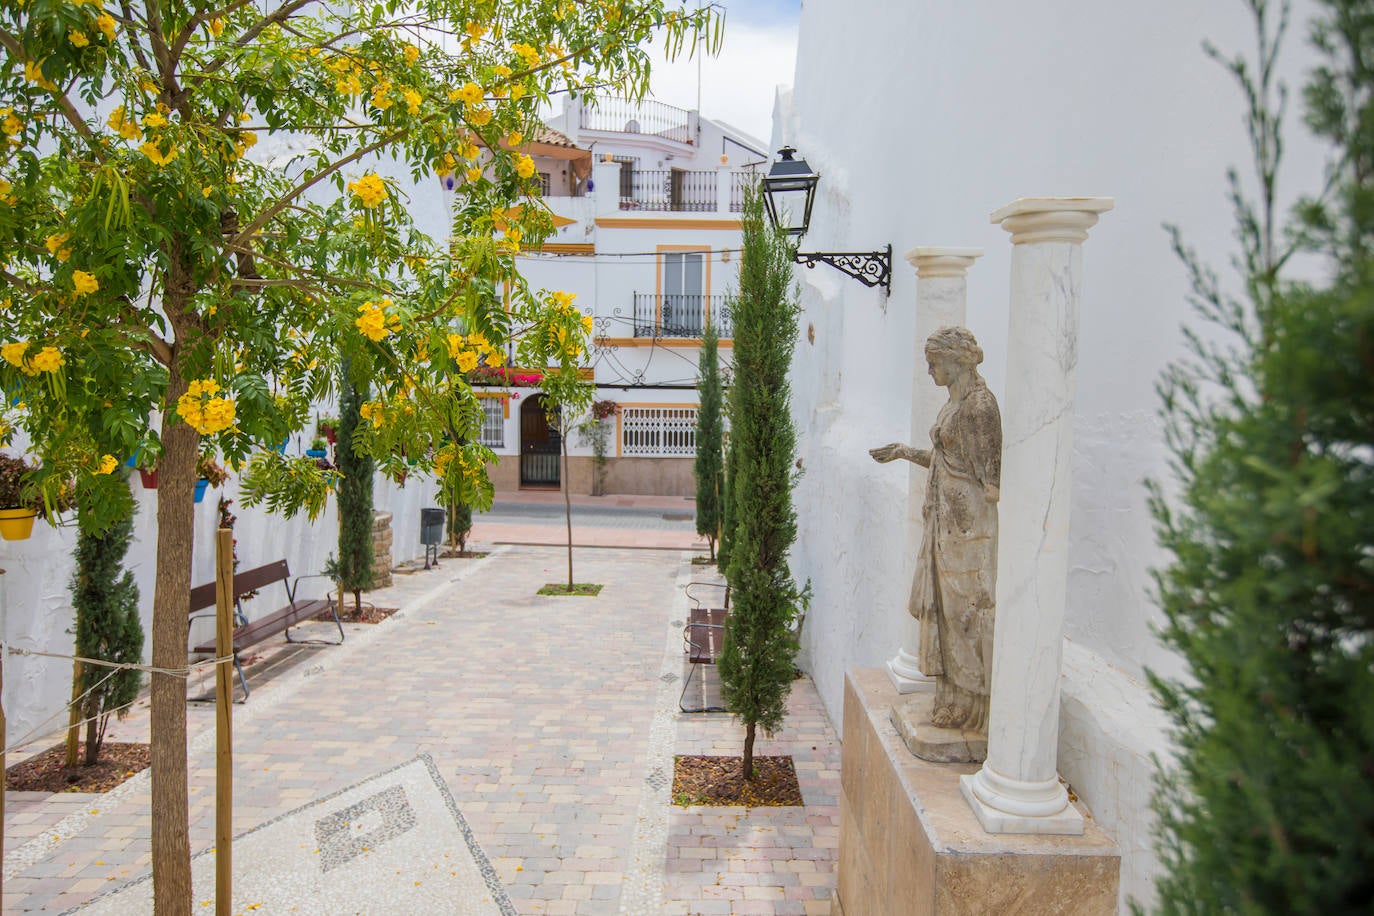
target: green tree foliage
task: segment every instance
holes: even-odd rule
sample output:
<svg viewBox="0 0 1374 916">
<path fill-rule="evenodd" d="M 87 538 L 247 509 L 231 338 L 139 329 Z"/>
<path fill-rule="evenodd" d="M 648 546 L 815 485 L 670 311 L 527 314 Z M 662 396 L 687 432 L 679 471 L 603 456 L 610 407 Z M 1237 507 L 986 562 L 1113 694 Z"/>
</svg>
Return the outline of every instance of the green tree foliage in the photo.
<svg viewBox="0 0 1374 916">
<path fill-rule="evenodd" d="M 724 465 L 721 476 L 722 492 L 720 517 L 721 521 L 717 558 L 717 568 L 723 575 L 728 573 L 733 538 L 734 520 L 734 490 L 736 454 L 733 438 L 727 437 L 724 452 Z"/>
<path fill-rule="evenodd" d="M 329 572 L 336 577 L 342 589 L 354 595 L 356 612 L 361 610 L 361 592 L 374 584 L 373 515 L 373 483 L 375 463 L 371 456 L 354 448 L 361 422 L 360 407 L 370 398 L 370 387 L 367 378 L 351 378 L 350 363 L 345 362 L 340 395 L 340 415 L 336 459 L 341 478 L 338 484 L 338 507 L 340 519 L 338 539 L 338 555 Z"/>
<path fill-rule="evenodd" d="M 792 294 L 792 248 L 786 236 L 767 223 L 759 190 L 746 190 L 739 292 L 734 307 L 733 385 L 730 390 L 730 420 L 732 441 L 734 520 L 727 577 L 732 589 L 732 610 L 727 620 L 723 652 L 718 664 L 726 707 L 745 725 L 744 777 L 753 779 L 753 747 L 758 725 L 771 735 L 781 727 L 793 677 L 797 640 L 791 627 L 801 608 L 801 595 L 791 577 L 786 556 L 796 537 L 796 520 L 792 502 L 796 435 L 789 411 L 790 393 L 787 374 L 796 339 L 799 309 Z"/>
<path fill-rule="evenodd" d="M 703 337 L 699 358 L 699 405 L 694 472 L 696 483 L 696 532 L 708 540 L 711 561 L 715 562 L 715 548 L 721 522 L 721 501 L 723 497 L 723 433 L 722 392 L 718 353 L 719 336 L 714 324 L 709 324 Z"/>
<path fill-rule="evenodd" d="M 71 584 L 72 603 L 76 613 L 75 651 L 78 656 L 124 664 L 139 664 L 142 659 L 144 635 L 139 616 L 139 591 L 132 574 L 122 564 L 133 535 L 133 512 L 105 528 L 90 524 L 90 514 L 79 512 L 75 568 Z M 111 713 L 123 717 L 140 690 L 141 674 L 135 670 L 118 670 L 87 663 L 82 669 L 80 687 L 85 698 L 81 708 L 82 718 L 86 720 L 85 765 L 97 763 Z"/>
<path fill-rule="evenodd" d="M 651 39 L 670 51 L 718 47 L 721 18 L 711 9 L 670 8 L 661 0 L 426 0 L 420 3 L 144 3 L 135 5 L 35 1 L 0 4 L 0 305 L 0 424 L 24 431 L 41 463 L 40 484 L 50 496 L 69 479 L 85 482 L 91 511 L 103 525 L 119 516 L 106 459 L 138 452 L 159 470 L 158 543 L 151 640 L 153 664 L 169 669 L 184 665 L 196 457 L 214 451 L 243 472 L 243 502 L 282 511 L 322 508 L 330 482 L 311 459 L 281 457 L 274 446 L 306 425 L 312 402 L 328 397 L 345 355 L 377 391 L 354 443 L 397 477 L 407 455 L 428 472 L 444 469 L 473 506 L 491 498 L 467 372 L 509 350 L 522 365 L 574 368 L 587 333 L 579 316 L 524 282 L 514 267 L 517 252 L 553 231 L 531 157 L 521 151 L 553 93 L 598 90 L 640 97 L 647 88 Z M 190 882 L 184 680 L 156 673 L 151 680 L 154 904 L 159 913 L 189 912 Z M 431 239 L 412 222 L 404 188 L 375 170 L 385 156 L 414 181 L 455 180 L 452 217 L 445 239 Z"/>
<path fill-rule="evenodd" d="M 1374 11 L 1371 0 L 1322 0 L 1312 31 L 1322 62 L 1305 89 L 1307 124 L 1332 147 L 1329 190 L 1323 199 L 1304 203 L 1288 232 L 1276 224 L 1274 204 L 1284 93 L 1274 71 L 1288 19 L 1286 4 L 1275 14 L 1263 0 L 1248 0 L 1260 38 L 1257 58 L 1225 60 L 1249 100 L 1248 120 L 1259 196 L 1248 196 L 1233 174 L 1231 199 L 1236 211 L 1245 297 L 1237 300 L 1182 244 L 1177 246 L 1192 274 L 1195 302 L 1222 335 L 1190 335 L 1191 358 L 1171 368 L 1161 386 L 1180 494 L 1169 501 L 1156 489 L 1153 504 L 1159 538 L 1174 558 L 1156 577 L 1166 620 L 1162 639 L 1188 663 L 1185 677 L 1152 680 L 1173 723 L 1179 759 L 1165 763 L 1159 794 L 1160 854 L 1167 873 L 1157 884 L 1162 913 L 1369 913 L 1374 906 L 1374 573 L 1374 263 L 1369 253 L 1374 226 L 1374 76 L 1366 65 Z M 1305 249 L 1326 260 L 1330 278 L 1315 286 L 1280 279 L 1290 254 Z"/>
</svg>

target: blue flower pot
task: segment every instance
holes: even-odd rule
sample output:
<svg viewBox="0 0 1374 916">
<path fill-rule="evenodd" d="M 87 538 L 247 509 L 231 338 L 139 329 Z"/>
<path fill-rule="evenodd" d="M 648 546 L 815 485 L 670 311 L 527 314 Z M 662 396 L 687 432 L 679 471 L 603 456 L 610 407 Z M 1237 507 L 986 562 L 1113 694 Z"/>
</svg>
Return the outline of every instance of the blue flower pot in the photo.
<svg viewBox="0 0 1374 916">
<path fill-rule="evenodd" d="M 306 450 L 305 454 L 309 457 L 317 459 L 322 458 L 326 458 L 329 452 L 325 449 L 312 449 L 314 448 Z"/>
<path fill-rule="evenodd" d="M 205 496 L 209 483 L 207 479 L 198 479 L 195 485 L 194 498 L 194 503 L 201 503 Z"/>
</svg>

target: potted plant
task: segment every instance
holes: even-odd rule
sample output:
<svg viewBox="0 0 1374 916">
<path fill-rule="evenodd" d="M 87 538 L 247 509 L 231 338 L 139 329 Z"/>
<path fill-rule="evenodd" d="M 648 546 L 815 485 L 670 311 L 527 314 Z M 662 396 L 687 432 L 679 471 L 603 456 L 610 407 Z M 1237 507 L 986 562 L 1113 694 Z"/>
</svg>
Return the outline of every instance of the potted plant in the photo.
<svg viewBox="0 0 1374 916">
<path fill-rule="evenodd" d="M 228 471 L 208 456 L 202 455 L 197 458 L 197 471 L 198 479 L 195 486 L 194 503 L 202 502 L 206 491 L 209 486 L 219 487 L 229 479 Z"/>
<path fill-rule="evenodd" d="M 31 489 L 26 491 L 26 477 L 34 468 L 21 458 L 0 454 L 0 537 L 6 540 L 20 540 L 30 538 L 34 520 L 42 506 L 41 499 L 37 498 Z"/>
<path fill-rule="evenodd" d="M 310 448 L 306 450 L 305 454 L 312 458 L 320 459 L 328 457 L 328 449 L 329 441 L 323 436 L 316 436 L 312 441 Z"/>
<path fill-rule="evenodd" d="M 319 437 L 323 437 L 331 445 L 335 444 L 337 440 L 337 432 L 339 425 L 339 421 L 338 417 L 332 416 L 320 416 L 317 421 L 317 442 Z"/>
</svg>

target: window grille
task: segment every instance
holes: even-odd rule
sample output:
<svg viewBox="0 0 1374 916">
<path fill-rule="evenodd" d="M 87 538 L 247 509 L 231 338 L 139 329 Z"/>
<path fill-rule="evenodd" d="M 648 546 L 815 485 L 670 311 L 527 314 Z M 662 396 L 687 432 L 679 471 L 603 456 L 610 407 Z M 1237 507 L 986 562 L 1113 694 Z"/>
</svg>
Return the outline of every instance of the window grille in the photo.
<svg viewBox="0 0 1374 916">
<path fill-rule="evenodd" d="M 543 171 L 537 172 L 540 185 L 541 193 L 542 198 L 551 196 L 551 176 L 549 172 Z"/>
<path fill-rule="evenodd" d="M 505 416 L 504 400 L 496 398 L 484 398 L 480 400 L 484 414 L 483 424 L 479 440 L 481 444 L 491 448 L 497 448 L 504 447 Z"/>
<path fill-rule="evenodd" d="M 697 407 L 634 407 L 626 405 L 622 407 L 621 424 L 622 435 L 621 454 L 625 456 L 694 457 L 696 449 Z"/>
</svg>

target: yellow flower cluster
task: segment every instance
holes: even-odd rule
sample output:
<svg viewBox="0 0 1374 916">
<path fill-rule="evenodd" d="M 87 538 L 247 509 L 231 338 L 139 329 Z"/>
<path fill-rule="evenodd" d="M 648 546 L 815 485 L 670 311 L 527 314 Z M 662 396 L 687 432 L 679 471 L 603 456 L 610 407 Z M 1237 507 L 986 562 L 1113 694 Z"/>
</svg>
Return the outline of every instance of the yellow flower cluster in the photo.
<svg viewBox="0 0 1374 916">
<path fill-rule="evenodd" d="M 409 88 L 401 90 L 401 95 L 407 105 L 408 114 L 417 114 L 420 109 L 421 95 L 415 89 Z"/>
<path fill-rule="evenodd" d="M 107 122 L 110 127 L 119 132 L 122 137 L 131 140 L 141 138 L 142 133 L 137 122 L 127 119 L 124 106 L 120 105 L 113 110 Z"/>
<path fill-rule="evenodd" d="M 56 373 L 65 363 L 64 358 L 56 347 L 46 346 L 31 358 L 29 362 L 31 367 L 37 371 Z"/>
<path fill-rule="evenodd" d="M 49 236 L 44 242 L 50 254 L 54 256 L 59 262 L 65 262 L 71 256 L 71 250 L 67 243 L 70 237 L 68 233 L 58 233 Z"/>
<path fill-rule="evenodd" d="M 156 141 L 148 141 L 141 144 L 139 148 L 153 163 L 159 166 L 165 165 L 177 157 L 178 151 L 175 143 L 169 145 L 168 149 L 164 152 Z"/>
<path fill-rule="evenodd" d="M 232 427 L 236 418 L 236 408 L 234 399 L 217 396 L 221 387 L 212 379 L 190 381 L 187 392 L 178 399 L 177 410 L 180 417 L 202 435 L 212 435 Z"/>
<path fill-rule="evenodd" d="M 420 55 L 419 49 L 413 45 L 407 43 L 404 46 L 403 54 L 405 60 L 408 65 L 414 65 L 417 61 Z"/>
<path fill-rule="evenodd" d="M 30 342 L 21 340 L 0 346 L 0 358 L 23 371 L 26 375 L 33 376 L 40 372 L 56 373 L 66 362 L 57 347 L 46 346 L 31 357 L 27 355 Z"/>
<path fill-rule="evenodd" d="M 400 318 L 394 315 L 388 317 L 385 310 L 393 306 L 392 300 L 385 298 L 377 302 L 369 301 L 358 307 L 359 316 L 354 322 L 363 335 L 374 341 L 381 341 L 400 328 Z"/>
<path fill-rule="evenodd" d="M 72 280 L 74 288 L 77 295 L 85 295 L 96 292 L 99 288 L 99 283 L 93 275 L 85 271 L 77 270 L 73 272 Z"/>
<path fill-rule="evenodd" d="M 482 88 L 475 83 L 468 82 L 454 93 L 456 100 L 462 101 L 467 105 L 476 105 L 482 102 L 485 94 Z"/>
<path fill-rule="evenodd" d="M 50 91 L 57 91 L 58 87 L 50 80 L 44 76 L 41 69 L 43 61 L 26 60 L 24 66 L 25 79 L 43 89 Z"/>
<path fill-rule="evenodd" d="M 450 357 L 456 361 L 459 371 L 466 373 L 471 371 L 477 367 L 480 357 L 485 357 L 486 365 L 495 367 L 504 364 L 505 354 L 479 333 L 464 336 L 456 333 L 449 333 L 447 337 L 447 346 Z"/>
<path fill-rule="evenodd" d="M 105 36 L 108 41 L 113 41 L 115 37 L 116 23 L 113 17 L 109 13 L 102 12 L 97 16 L 96 23 L 97 27 Z"/>
<path fill-rule="evenodd" d="M 526 179 L 531 178 L 535 172 L 535 165 L 533 160 L 529 155 L 521 154 L 516 161 L 516 171 L 519 176 Z"/>
<path fill-rule="evenodd" d="M 512 44 L 511 50 L 520 57 L 527 68 L 533 67 L 539 63 L 540 57 L 539 51 L 527 44 L 521 43 Z"/>
<path fill-rule="evenodd" d="M 13 138 L 23 130 L 23 121 L 16 115 L 15 115 L 10 107 L 2 107 L 0 112 L 0 129 L 7 135 Z"/>
<path fill-rule="evenodd" d="M 352 194 L 365 208 L 372 209 L 379 205 L 387 196 L 387 189 L 382 179 L 374 173 L 368 173 L 356 181 L 348 183 L 349 190 Z"/>
<path fill-rule="evenodd" d="M 360 417 L 378 427 L 383 426 L 385 421 L 385 413 L 384 406 L 377 402 L 368 401 L 363 404 L 359 407 L 359 413 Z"/>
<path fill-rule="evenodd" d="M 118 465 L 118 461 L 113 455 L 105 454 L 101 457 L 99 465 L 95 473 L 101 475 L 107 475 L 113 472 Z"/>
</svg>

